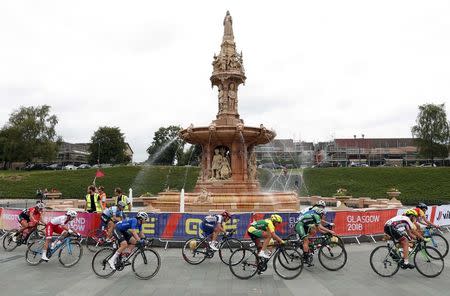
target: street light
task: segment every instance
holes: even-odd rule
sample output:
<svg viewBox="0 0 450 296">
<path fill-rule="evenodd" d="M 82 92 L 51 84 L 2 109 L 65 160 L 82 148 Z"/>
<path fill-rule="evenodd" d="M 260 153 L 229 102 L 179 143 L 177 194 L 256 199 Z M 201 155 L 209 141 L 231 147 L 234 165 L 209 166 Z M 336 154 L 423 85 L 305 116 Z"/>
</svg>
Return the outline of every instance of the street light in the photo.
<svg viewBox="0 0 450 296">
<path fill-rule="evenodd" d="M 362 134 L 362 139 L 363 141 L 362 142 L 364 146 L 364 134 Z M 359 156 L 359 161 L 361 166 L 361 160 Z M 358 147 L 358 151 L 361 151 L 359 149 L 361 148 Z M 366 156 L 366 158 L 367 158 L 367 157 Z"/>
</svg>

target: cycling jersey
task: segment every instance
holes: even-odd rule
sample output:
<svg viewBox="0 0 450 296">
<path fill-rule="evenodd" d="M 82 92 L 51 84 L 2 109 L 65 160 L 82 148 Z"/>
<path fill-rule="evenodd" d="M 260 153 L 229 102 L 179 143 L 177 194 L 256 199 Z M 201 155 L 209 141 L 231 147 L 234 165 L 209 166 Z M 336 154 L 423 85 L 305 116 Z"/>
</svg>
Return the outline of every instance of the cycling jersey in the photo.
<svg viewBox="0 0 450 296">
<path fill-rule="evenodd" d="M 51 219 L 46 225 L 45 232 L 46 230 L 46 238 L 49 239 L 52 237 L 54 232 L 58 234 L 60 234 L 66 229 L 62 228 L 69 223 L 69 218 L 65 215 L 61 216 L 58 216 Z"/>
<path fill-rule="evenodd" d="M 139 230 L 139 233 L 142 229 L 142 224 L 139 224 L 137 218 L 132 218 L 130 219 L 121 221 L 116 224 L 116 229 L 120 231 L 121 232 L 126 232 L 129 230 Z"/>
<path fill-rule="evenodd" d="M 20 213 L 18 218 L 19 222 L 24 219 L 25 220 L 29 223 L 32 219 L 33 220 L 37 222 L 41 220 L 41 214 L 35 207 L 31 207 L 33 208 L 25 209 Z"/>
<path fill-rule="evenodd" d="M 414 208 L 413 210 L 417 213 L 418 217 L 424 218 L 426 217 L 424 211 L 422 209 L 418 208 Z"/>
<path fill-rule="evenodd" d="M 259 230 L 265 231 L 269 230 L 268 231 L 272 233 L 275 232 L 275 227 L 271 219 L 266 219 L 262 220 L 254 221 L 255 222 L 251 223 L 249 230 L 252 228 Z"/>
<path fill-rule="evenodd" d="M 413 229 L 415 228 L 413 224 L 410 219 L 406 216 L 399 215 L 392 218 L 385 223 L 386 226 L 391 226 L 395 229 L 399 231 L 404 231 L 407 229 Z"/>
<path fill-rule="evenodd" d="M 223 216 L 221 215 L 209 215 L 205 217 L 204 217 L 202 221 L 202 223 L 206 226 L 214 227 L 218 225 L 223 223 Z"/>
<path fill-rule="evenodd" d="M 116 217 L 121 217 L 122 219 L 124 218 L 124 214 L 123 211 L 120 211 L 117 206 L 113 206 L 109 208 L 108 208 L 103 211 L 102 216 L 104 215 L 105 216 L 111 218 L 115 216 Z"/>
<path fill-rule="evenodd" d="M 298 219 L 300 219 L 303 215 L 312 210 L 313 207 L 307 207 L 300 211 Z"/>
<path fill-rule="evenodd" d="M 305 213 L 305 214 L 299 218 L 298 222 L 296 223 L 295 228 L 296 231 L 299 235 L 302 240 L 306 237 L 307 237 L 312 227 L 320 224 L 321 222 L 321 217 L 315 211 L 311 210 L 306 212 Z"/>
</svg>

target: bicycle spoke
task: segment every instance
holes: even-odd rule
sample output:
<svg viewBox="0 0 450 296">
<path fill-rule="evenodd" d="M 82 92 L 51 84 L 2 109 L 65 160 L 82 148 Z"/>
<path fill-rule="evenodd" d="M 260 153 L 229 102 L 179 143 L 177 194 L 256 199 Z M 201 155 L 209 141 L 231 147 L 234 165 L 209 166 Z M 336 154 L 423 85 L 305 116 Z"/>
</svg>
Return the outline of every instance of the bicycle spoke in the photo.
<svg viewBox="0 0 450 296">
<path fill-rule="evenodd" d="M 398 262 L 400 259 L 393 249 L 392 249 L 387 246 L 379 246 L 373 250 L 370 256 L 370 264 L 372 268 L 375 272 L 381 276 L 385 277 L 389 277 L 395 274 L 399 270 L 399 266 Z"/>
<path fill-rule="evenodd" d="M 160 266 L 160 258 L 157 252 L 151 249 L 143 249 L 136 254 L 133 259 L 132 264 L 132 268 L 136 275 L 141 279 L 149 279 L 153 277 L 158 273 Z"/>
<path fill-rule="evenodd" d="M 258 270 L 257 265 L 258 267 L 258 259 L 256 254 L 252 250 L 241 248 L 232 253 L 230 257 L 230 262 L 239 262 L 235 264 L 229 264 L 229 267 L 232 273 L 237 277 L 241 279 L 246 279 L 250 278 L 255 275 Z"/>
<path fill-rule="evenodd" d="M 423 275 L 427 277 L 436 277 L 441 273 L 444 268 L 444 261 L 441 255 L 438 250 L 432 247 L 426 246 L 414 255 L 414 262 L 418 271 Z"/>
</svg>

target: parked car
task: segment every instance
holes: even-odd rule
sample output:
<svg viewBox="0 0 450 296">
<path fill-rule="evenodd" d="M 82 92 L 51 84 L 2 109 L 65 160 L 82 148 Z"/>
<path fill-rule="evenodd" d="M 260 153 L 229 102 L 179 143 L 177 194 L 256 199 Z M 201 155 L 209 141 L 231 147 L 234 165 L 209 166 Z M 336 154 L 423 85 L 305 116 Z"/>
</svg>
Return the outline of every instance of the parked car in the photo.
<svg viewBox="0 0 450 296">
<path fill-rule="evenodd" d="M 325 168 L 332 167 L 332 164 L 327 162 L 322 162 L 318 164 L 312 166 L 312 168 Z"/>
<path fill-rule="evenodd" d="M 74 165 L 67 165 L 62 168 L 65 170 L 77 170 L 77 167 Z"/>
<path fill-rule="evenodd" d="M 89 169 L 92 167 L 88 164 L 82 164 L 78 166 L 78 169 Z"/>
<path fill-rule="evenodd" d="M 42 170 L 46 169 L 47 165 L 46 163 L 34 163 L 30 164 L 24 167 L 24 170 Z"/>
<path fill-rule="evenodd" d="M 62 170 L 63 168 L 64 167 L 60 164 L 57 163 L 49 165 L 45 168 L 48 170 Z"/>
</svg>

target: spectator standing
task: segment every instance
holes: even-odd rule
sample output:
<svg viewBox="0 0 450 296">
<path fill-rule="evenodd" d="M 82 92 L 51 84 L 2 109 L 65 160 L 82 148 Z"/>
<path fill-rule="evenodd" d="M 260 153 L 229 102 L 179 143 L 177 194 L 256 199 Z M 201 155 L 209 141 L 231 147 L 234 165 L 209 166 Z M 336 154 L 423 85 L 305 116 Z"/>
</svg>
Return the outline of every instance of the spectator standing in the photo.
<svg viewBox="0 0 450 296">
<path fill-rule="evenodd" d="M 100 213 L 102 212 L 102 208 L 100 202 L 100 197 L 98 193 L 96 193 L 96 187 L 92 185 L 90 185 L 87 190 L 85 209 L 85 210 L 90 213 Z"/>
<path fill-rule="evenodd" d="M 131 199 L 124 195 L 121 188 L 116 188 L 115 191 L 116 196 L 115 199 L 115 205 L 117 206 L 118 201 L 122 201 L 126 205 L 124 209 L 125 212 L 129 212 L 132 210 Z"/>
<path fill-rule="evenodd" d="M 105 210 L 107 208 L 107 204 L 106 199 L 107 197 L 103 186 L 99 186 L 98 189 L 98 191 L 100 199 L 102 210 Z"/>
</svg>

